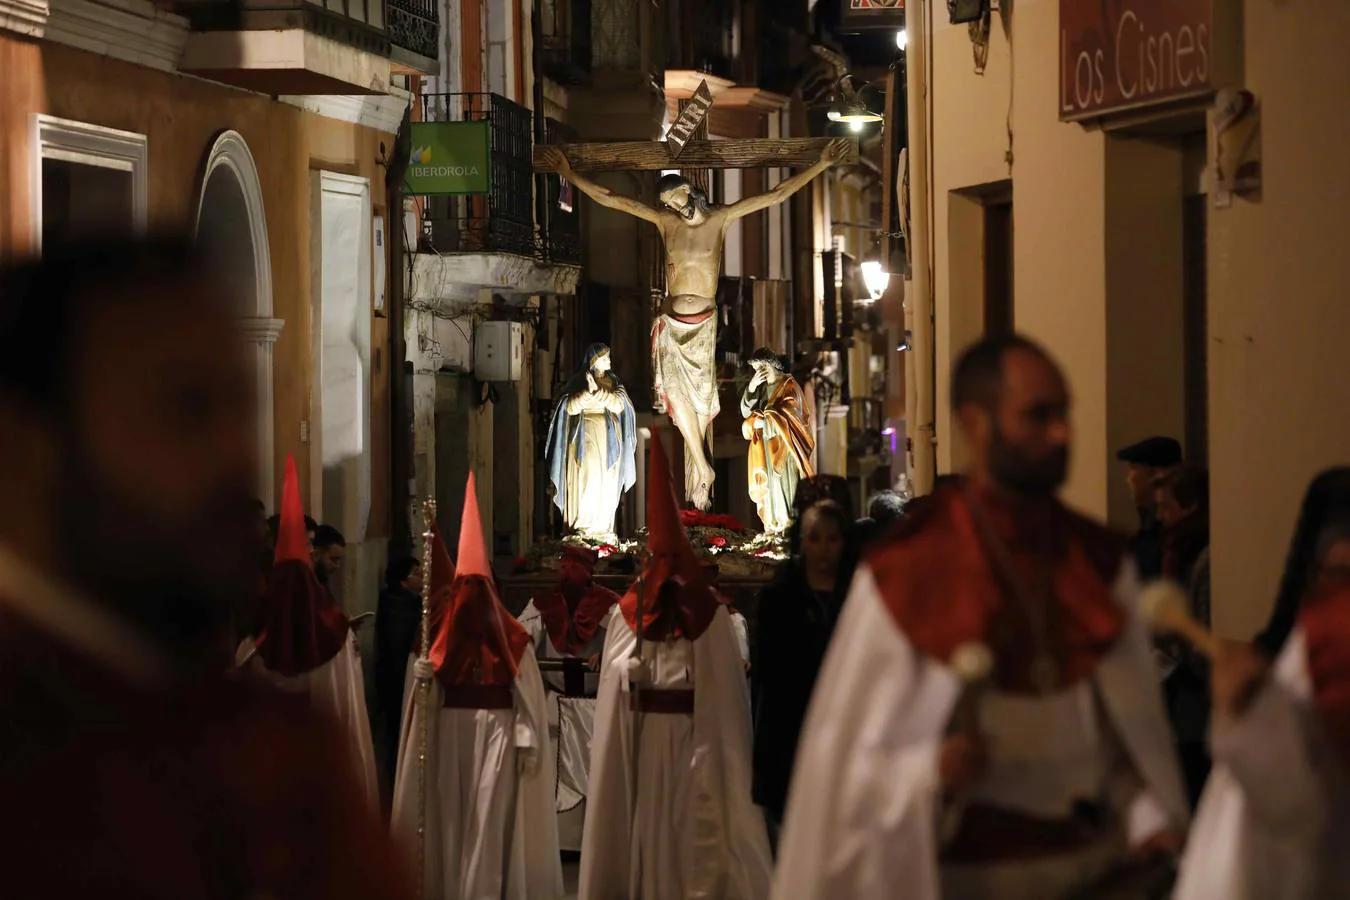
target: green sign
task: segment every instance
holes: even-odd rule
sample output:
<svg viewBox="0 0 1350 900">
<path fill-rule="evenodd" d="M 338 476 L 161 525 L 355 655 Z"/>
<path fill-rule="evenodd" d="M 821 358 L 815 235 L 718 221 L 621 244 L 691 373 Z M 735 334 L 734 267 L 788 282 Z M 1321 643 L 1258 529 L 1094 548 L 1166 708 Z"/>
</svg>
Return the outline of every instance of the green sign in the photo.
<svg viewBox="0 0 1350 900">
<path fill-rule="evenodd" d="M 408 191 L 415 195 L 453 195 L 488 194 L 490 187 L 490 164 L 489 123 L 484 121 L 456 122 L 412 123 L 411 128 L 412 149 L 406 181 Z"/>
</svg>

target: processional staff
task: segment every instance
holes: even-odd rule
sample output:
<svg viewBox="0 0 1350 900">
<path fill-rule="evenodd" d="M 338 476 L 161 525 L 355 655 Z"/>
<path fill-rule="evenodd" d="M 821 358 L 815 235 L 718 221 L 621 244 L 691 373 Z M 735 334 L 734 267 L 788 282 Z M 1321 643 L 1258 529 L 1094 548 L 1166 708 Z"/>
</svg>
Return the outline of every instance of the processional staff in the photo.
<svg viewBox="0 0 1350 900">
<path fill-rule="evenodd" d="M 418 761 L 418 876 L 421 896 L 427 897 L 426 870 L 426 823 L 427 819 L 426 778 L 427 757 L 429 752 L 430 680 L 418 679 L 416 700 L 420 719 Z M 423 576 L 421 596 L 421 648 L 420 659 L 429 665 L 430 635 L 430 606 L 432 583 L 431 573 L 433 556 L 434 526 L 436 519 L 436 501 L 429 498 L 422 505 L 424 524 L 421 564 Z"/>
</svg>

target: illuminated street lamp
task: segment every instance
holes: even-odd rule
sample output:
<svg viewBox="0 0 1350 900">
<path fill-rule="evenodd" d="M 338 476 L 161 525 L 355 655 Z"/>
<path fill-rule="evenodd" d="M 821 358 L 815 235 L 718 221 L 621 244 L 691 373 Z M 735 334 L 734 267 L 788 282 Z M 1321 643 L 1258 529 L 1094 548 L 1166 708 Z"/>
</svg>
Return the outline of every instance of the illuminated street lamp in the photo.
<svg viewBox="0 0 1350 900">
<path fill-rule="evenodd" d="M 884 121 L 881 113 L 870 109 L 863 96 L 871 83 L 864 83 L 859 89 L 853 86 L 854 76 L 844 74 L 835 84 L 833 93 L 834 99 L 827 113 L 827 119 L 832 122 L 847 124 L 855 131 L 860 131 L 863 125 Z"/>
</svg>

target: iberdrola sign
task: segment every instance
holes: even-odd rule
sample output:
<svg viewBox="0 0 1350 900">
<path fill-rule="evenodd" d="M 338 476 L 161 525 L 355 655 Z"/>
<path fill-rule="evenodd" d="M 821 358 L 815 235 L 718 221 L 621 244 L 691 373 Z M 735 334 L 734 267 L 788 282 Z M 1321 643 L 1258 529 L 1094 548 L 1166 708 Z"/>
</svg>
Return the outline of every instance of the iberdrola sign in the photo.
<svg viewBox="0 0 1350 900">
<path fill-rule="evenodd" d="M 407 191 L 415 195 L 453 195 L 488 194 L 490 187 L 490 160 L 489 123 L 484 121 L 413 123 L 411 127 L 411 146 L 410 163 L 406 176 Z"/>
</svg>

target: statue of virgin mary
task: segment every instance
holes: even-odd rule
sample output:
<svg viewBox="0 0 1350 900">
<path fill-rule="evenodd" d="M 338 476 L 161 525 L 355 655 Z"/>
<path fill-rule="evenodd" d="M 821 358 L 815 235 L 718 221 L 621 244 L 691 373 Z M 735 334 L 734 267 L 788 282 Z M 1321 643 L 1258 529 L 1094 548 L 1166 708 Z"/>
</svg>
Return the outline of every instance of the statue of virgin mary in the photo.
<svg viewBox="0 0 1350 900">
<path fill-rule="evenodd" d="M 583 370 L 568 380 L 553 416 L 548 435 L 548 462 L 555 503 L 569 529 L 587 538 L 613 538 L 616 510 L 622 496 L 636 481 L 636 415 L 632 404 L 619 378 L 611 371 L 611 352 L 604 344 L 592 344 L 585 353 Z"/>
</svg>

